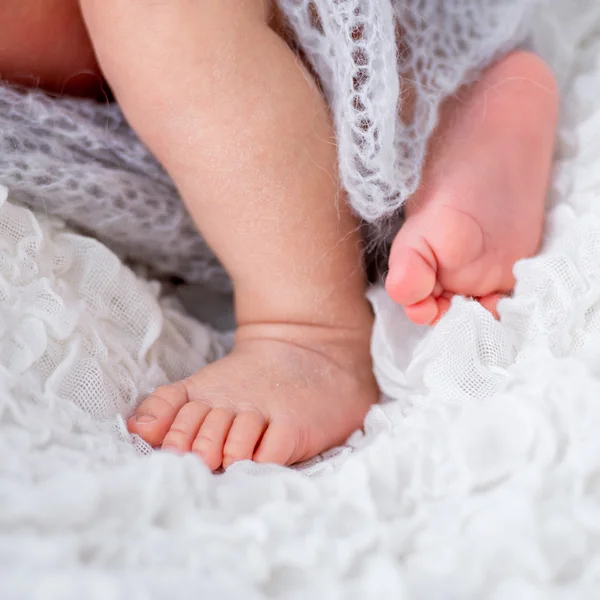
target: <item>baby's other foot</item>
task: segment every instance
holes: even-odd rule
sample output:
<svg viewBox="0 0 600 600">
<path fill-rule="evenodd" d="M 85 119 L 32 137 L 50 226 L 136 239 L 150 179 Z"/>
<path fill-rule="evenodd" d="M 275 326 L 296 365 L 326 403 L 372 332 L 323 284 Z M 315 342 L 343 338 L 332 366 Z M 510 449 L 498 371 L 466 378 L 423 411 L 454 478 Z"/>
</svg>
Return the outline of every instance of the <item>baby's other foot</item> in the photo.
<svg viewBox="0 0 600 600">
<path fill-rule="evenodd" d="M 406 205 L 406 221 L 394 241 L 390 255 L 386 288 L 391 297 L 403 306 L 409 319 L 418 324 L 432 324 L 448 310 L 451 297 L 456 294 L 474 297 L 494 313 L 498 299 L 511 291 L 514 285 L 513 266 L 517 260 L 533 255 L 538 249 L 542 233 L 545 198 L 550 175 L 558 108 L 558 93 L 553 75 L 538 56 L 517 50 L 488 69 L 479 81 L 449 100 L 442 109 L 440 123 L 430 146 L 420 188 Z"/>
<path fill-rule="evenodd" d="M 288 465 L 311 458 L 321 452 L 344 442 L 360 426 L 370 406 L 378 400 L 378 391 L 373 377 L 369 346 L 370 331 L 329 329 L 314 326 L 265 324 L 243 326 L 237 331 L 235 348 L 232 354 L 210 365 L 183 381 L 159 388 L 143 402 L 128 423 L 130 431 L 138 434 L 151 445 L 174 451 L 197 453 L 213 471 L 244 459 Z"/>
</svg>

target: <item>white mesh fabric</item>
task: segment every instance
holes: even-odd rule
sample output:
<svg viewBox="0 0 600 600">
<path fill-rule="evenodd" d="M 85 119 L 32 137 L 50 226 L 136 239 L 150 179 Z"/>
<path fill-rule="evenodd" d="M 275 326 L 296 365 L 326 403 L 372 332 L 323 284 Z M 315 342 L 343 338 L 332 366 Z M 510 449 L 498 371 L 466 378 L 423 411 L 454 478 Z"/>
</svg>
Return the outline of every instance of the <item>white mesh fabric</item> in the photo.
<svg viewBox="0 0 600 600">
<path fill-rule="evenodd" d="M 115 415 L 128 416 L 142 397 L 157 385 L 182 378 L 224 353 L 224 339 L 191 319 L 182 316 L 172 301 L 158 299 L 159 285 L 141 281 L 98 241 L 69 232 L 59 221 L 41 217 L 37 218 L 29 211 L 6 200 L 6 188 L 0 187 L 0 363 L 5 399 L 4 409 L 19 415 L 19 422 L 44 441 L 45 460 L 50 461 L 53 447 L 60 453 L 63 442 L 70 446 L 69 435 L 78 437 L 77 422 L 68 421 L 76 406 L 82 415 L 97 421 L 109 423 L 108 431 L 116 426 Z M 102 455 L 106 452 L 92 439 L 86 440 L 91 458 L 98 452 Z M 139 440 L 136 446 L 146 452 L 150 449 Z"/>
</svg>

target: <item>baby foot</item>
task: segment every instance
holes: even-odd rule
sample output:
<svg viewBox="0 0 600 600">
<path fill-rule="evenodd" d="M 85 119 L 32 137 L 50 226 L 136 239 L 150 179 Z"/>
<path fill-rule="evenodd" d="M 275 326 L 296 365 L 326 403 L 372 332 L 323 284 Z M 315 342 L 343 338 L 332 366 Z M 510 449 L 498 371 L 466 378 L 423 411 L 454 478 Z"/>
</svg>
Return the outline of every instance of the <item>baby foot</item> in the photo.
<svg viewBox="0 0 600 600">
<path fill-rule="evenodd" d="M 542 234 L 545 197 L 549 179 L 558 109 L 558 93 L 553 76 L 540 58 L 529 53 L 519 51 L 511 54 L 485 72 L 481 80 L 449 100 L 442 110 L 440 123 L 432 141 L 420 188 L 406 205 L 406 221 L 394 241 L 390 255 L 386 288 L 390 296 L 404 307 L 407 317 L 417 324 L 430 324 L 438 320 L 448 309 L 451 297 L 456 294 L 475 297 L 494 314 L 499 299 L 514 287 L 513 266 L 517 260 L 533 255 L 537 251 Z"/>
<path fill-rule="evenodd" d="M 237 460 L 252 459 L 258 462 L 288 465 L 307 459 L 346 440 L 350 434 L 360 427 L 369 408 L 378 398 L 369 351 L 369 332 L 329 329 L 312 326 L 267 324 L 242 326 L 237 330 L 235 350 L 230 355 L 178 383 L 159 388 L 142 403 L 128 424 L 130 431 L 138 434 L 151 445 L 178 452 L 197 453 L 211 469 L 226 468 Z"/>
</svg>

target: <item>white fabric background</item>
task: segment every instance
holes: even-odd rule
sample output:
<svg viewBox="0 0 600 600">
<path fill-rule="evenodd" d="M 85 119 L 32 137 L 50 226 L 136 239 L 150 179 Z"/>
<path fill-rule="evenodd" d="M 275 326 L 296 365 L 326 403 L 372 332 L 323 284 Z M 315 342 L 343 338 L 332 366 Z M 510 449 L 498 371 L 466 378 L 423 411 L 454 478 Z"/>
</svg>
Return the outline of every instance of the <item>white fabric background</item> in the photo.
<svg viewBox="0 0 600 600">
<path fill-rule="evenodd" d="M 378 317 L 373 347 L 378 377 L 389 400 L 372 409 L 365 426 L 347 445 L 296 470 L 239 464 L 222 476 L 211 475 L 194 456 L 140 455 L 145 446 L 128 437 L 121 418 L 153 385 L 196 368 L 221 354 L 229 341 L 182 314 L 173 300 L 158 299 L 158 287 L 133 274 L 99 243 L 69 232 L 59 222 L 30 212 L 1 197 L 0 218 L 0 595 L 3 599 L 165 599 L 366 598 L 426 600 L 596 599 L 600 592 L 600 51 L 600 5 L 594 0 L 556 4 L 556 13 L 541 14 L 535 45 L 556 67 L 565 94 L 547 234 L 541 256 L 517 265 L 518 283 L 514 298 L 503 303 L 500 324 L 473 303 L 458 299 L 449 314 L 433 331 L 412 327 L 378 289 L 371 293 Z"/>
</svg>

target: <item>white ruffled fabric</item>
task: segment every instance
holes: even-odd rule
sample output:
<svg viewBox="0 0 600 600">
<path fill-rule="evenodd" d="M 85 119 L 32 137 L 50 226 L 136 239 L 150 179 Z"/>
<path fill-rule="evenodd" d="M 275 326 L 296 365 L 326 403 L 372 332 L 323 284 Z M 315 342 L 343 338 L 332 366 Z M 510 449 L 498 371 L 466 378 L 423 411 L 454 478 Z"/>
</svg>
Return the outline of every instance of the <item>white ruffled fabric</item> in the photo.
<svg viewBox="0 0 600 600">
<path fill-rule="evenodd" d="M 499 324 L 475 303 L 459 300 L 433 331 L 411 326 L 378 288 L 370 293 L 378 316 L 372 348 L 378 377 L 387 398 L 367 416 L 364 433 L 357 433 L 346 445 L 295 470 L 241 463 L 219 477 L 211 474 L 197 459 L 150 452 L 125 432 L 122 418 L 151 386 L 197 368 L 225 351 L 229 340 L 185 316 L 171 300 L 160 297 L 158 287 L 135 275 L 100 243 L 70 232 L 59 221 L 34 213 L 2 196 L 0 212 L 0 596 L 5 600 L 79 600 L 86 597 L 107 600 L 322 598 L 334 599 L 595 600 L 600 592 L 600 104 L 600 7 L 595 0 L 579 0 L 556 4 L 535 33 L 537 47 L 556 64 L 565 92 L 547 238 L 541 256 L 518 264 L 515 298 L 504 302 Z"/>
</svg>

